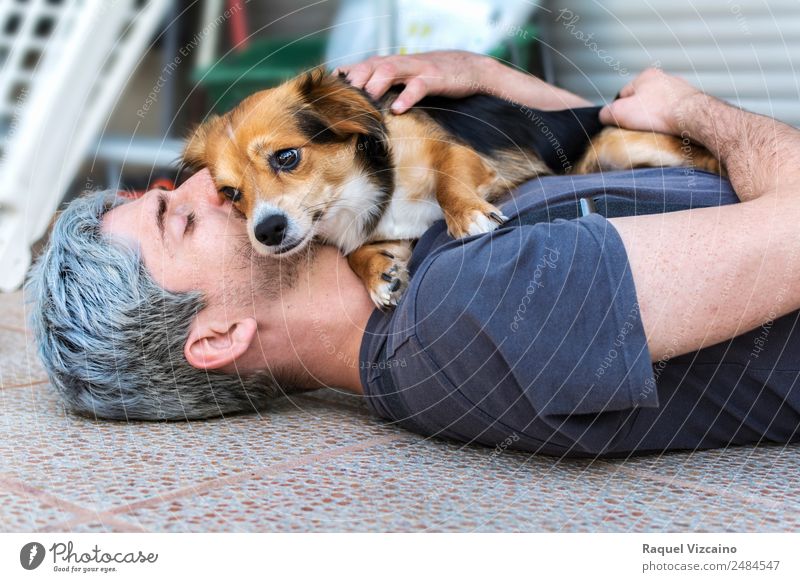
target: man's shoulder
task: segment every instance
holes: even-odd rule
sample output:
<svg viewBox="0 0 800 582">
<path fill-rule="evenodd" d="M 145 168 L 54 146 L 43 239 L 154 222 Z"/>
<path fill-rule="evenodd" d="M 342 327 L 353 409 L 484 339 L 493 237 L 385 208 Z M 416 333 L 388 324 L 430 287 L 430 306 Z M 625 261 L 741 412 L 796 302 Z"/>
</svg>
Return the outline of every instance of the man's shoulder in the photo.
<svg viewBox="0 0 800 582">
<path fill-rule="evenodd" d="M 514 315 L 521 301 L 524 309 L 533 299 L 546 303 L 558 297 L 568 299 L 572 290 L 563 288 L 565 280 L 572 273 L 573 257 L 579 248 L 585 250 L 607 237 L 608 222 L 601 216 L 593 215 L 577 221 L 560 220 L 529 225 L 502 227 L 494 232 L 459 240 L 449 240 L 426 253 L 416 266 L 408 289 L 396 312 L 393 327 L 397 329 L 412 330 L 422 345 L 432 345 L 440 341 L 455 342 L 473 338 L 478 334 L 490 343 L 500 342 L 509 333 L 514 331 Z"/>
</svg>

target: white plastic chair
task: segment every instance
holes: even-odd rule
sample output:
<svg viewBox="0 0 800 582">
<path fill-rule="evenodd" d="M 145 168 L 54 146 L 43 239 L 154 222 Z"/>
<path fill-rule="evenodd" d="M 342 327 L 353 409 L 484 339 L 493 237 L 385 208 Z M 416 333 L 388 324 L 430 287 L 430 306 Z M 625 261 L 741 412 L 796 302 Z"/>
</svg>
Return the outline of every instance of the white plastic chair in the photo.
<svg viewBox="0 0 800 582">
<path fill-rule="evenodd" d="M 168 8 L 170 0 L 29 0 L 25 2 L 0 2 L 0 163 L 0 291 L 10 291 L 20 287 L 31 260 L 30 246 L 45 233 L 54 213 L 76 175 L 83 160 L 152 39 Z"/>
</svg>

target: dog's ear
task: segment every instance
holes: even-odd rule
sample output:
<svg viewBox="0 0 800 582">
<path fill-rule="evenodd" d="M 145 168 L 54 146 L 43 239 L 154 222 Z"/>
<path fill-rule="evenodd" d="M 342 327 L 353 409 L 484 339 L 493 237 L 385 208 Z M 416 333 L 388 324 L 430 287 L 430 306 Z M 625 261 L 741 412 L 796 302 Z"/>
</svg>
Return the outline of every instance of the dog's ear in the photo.
<svg viewBox="0 0 800 582">
<path fill-rule="evenodd" d="M 345 139 L 353 135 L 375 135 L 384 133 L 382 118 L 381 114 L 365 93 L 349 85 L 342 76 L 330 74 L 322 67 L 318 67 L 297 80 L 297 89 L 303 101 L 315 114 L 317 124 L 321 124 L 320 133 L 332 138 Z"/>
<path fill-rule="evenodd" d="M 212 115 L 207 119 L 196 127 L 186 140 L 182 156 L 182 165 L 193 170 L 197 170 L 208 165 L 209 161 L 207 155 L 207 144 L 209 136 L 218 129 L 223 122 L 223 118 L 217 115 Z"/>
</svg>

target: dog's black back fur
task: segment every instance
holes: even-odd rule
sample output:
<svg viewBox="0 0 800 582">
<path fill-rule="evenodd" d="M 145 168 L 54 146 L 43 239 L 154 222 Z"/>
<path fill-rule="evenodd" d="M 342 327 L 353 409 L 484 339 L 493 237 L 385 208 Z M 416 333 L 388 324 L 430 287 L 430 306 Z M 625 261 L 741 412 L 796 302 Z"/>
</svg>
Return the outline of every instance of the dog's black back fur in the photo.
<svg viewBox="0 0 800 582">
<path fill-rule="evenodd" d="M 589 107 L 555 111 L 544 111 L 530 108 L 489 95 L 480 94 L 458 99 L 436 96 L 426 97 L 416 104 L 415 108 L 424 112 L 449 133 L 484 155 L 490 156 L 503 150 L 516 149 L 532 149 L 554 173 L 566 173 L 585 152 L 590 141 L 603 127 L 598 118 L 601 107 Z M 403 87 L 395 85 L 380 101 L 380 107 L 388 107 Z"/>
</svg>

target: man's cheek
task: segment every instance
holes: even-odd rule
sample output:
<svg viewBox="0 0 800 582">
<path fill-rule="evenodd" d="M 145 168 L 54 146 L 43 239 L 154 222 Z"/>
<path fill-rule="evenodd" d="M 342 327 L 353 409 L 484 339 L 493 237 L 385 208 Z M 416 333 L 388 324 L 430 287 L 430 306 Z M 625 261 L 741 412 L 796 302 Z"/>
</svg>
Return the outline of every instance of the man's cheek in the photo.
<svg viewBox="0 0 800 582">
<path fill-rule="evenodd" d="M 165 252 L 160 252 L 154 258 L 149 261 L 145 261 L 145 266 L 155 280 L 157 284 L 167 290 L 174 292 L 180 292 L 185 290 L 185 276 L 182 271 L 182 266 L 177 264 L 176 261 Z"/>
<path fill-rule="evenodd" d="M 186 249 L 179 249 L 174 256 L 169 258 L 164 264 L 164 276 L 162 281 L 169 281 L 167 288 L 173 291 L 180 292 L 184 292 L 202 289 L 200 277 L 204 271 L 202 257 L 199 253 Z"/>
<path fill-rule="evenodd" d="M 209 264 L 207 256 L 204 256 L 204 253 L 194 253 L 190 262 L 191 268 L 187 274 L 187 276 L 190 280 L 192 289 L 205 289 L 205 283 L 209 276 L 213 277 L 213 266 Z"/>
</svg>

